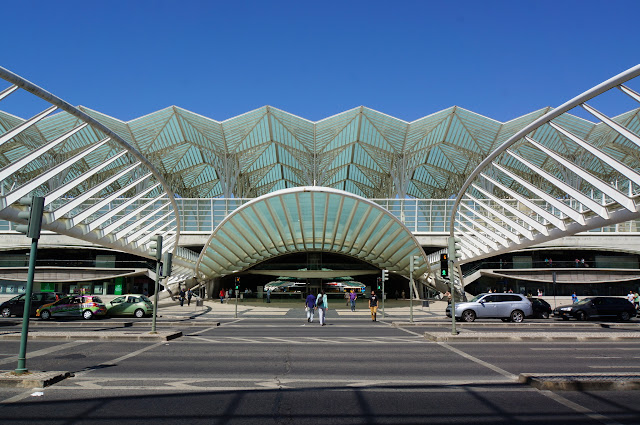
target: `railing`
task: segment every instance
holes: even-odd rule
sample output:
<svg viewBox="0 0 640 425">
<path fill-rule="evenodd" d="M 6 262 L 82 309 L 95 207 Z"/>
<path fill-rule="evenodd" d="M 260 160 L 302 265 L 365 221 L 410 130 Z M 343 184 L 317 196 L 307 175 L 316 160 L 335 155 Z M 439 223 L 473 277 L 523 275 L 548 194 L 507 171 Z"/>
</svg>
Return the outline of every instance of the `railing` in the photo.
<svg viewBox="0 0 640 425">
<path fill-rule="evenodd" d="M 448 221 L 454 201 L 449 199 L 372 199 L 372 201 L 382 206 L 398 218 L 415 234 L 439 233 L 443 234 L 449 232 Z M 176 198 L 181 221 L 181 232 L 203 233 L 210 234 L 221 221 L 243 204 L 252 200 L 252 198 L 210 198 L 204 199 Z M 596 229 L 590 230 L 589 233 L 619 233 L 640 232 L 640 220 L 634 220 Z M 105 222 L 109 223 L 114 222 L 150 200 L 145 198 L 138 200 Z M 125 198 L 118 198 L 94 213 L 96 219 L 129 200 Z M 16 224 L 8 221 L 0 220 L 0 231 L 13 231 Z M 534 200 L 534 202 L 553 214 L 557 212 L 553 207 L 540 200 Z M 84 209 L 100 200 L 94 199 L 82 204 L 78 209 Z M 518 208 L 517 202 L 512 200 L 505 200 Z M 48 208 L 56 208 L 58 204 L 54 201 Z M 533 219 L 538 219 L 537 215 L 532 214 Z M 153 204 L 146 207 L 150 209 L 154 208 Z M 161 205 L 162 200 L 158 200 L 156 204 Z M 573 206 L 571 201 L 567 200 L 567 204 Z M 67 202 L 63 199 L 57 202 Z M 73 210 L 70 215 L 75 215 Z"/>
</svg>

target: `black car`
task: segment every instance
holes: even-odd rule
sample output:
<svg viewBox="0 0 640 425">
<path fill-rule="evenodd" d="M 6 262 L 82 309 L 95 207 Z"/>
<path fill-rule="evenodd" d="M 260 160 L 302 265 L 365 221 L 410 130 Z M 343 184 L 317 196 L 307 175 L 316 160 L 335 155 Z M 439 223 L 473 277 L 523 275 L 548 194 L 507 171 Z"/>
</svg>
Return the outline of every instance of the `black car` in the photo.
<svg viewBox="0 0 640 425">
<path fill-rule="evenodd" d="M 21 317 L 24 311 L 25 293 L 14 297 L 0 304 L 0 315 L 3 317 L 9 317 L 13 315 Z M 30 316 L 35 316 L 37 309 L 45 304 L 51 303 L 62 297 L 62 294 L 54 292 L 36 292 L 32 294 L 30 312 Z"/>
<path fill-rule="evenodd" d="M 571 318 L 575 318 L 579 320 L 587 320 L 591 318 L 617 319 L 623 321 L 627 321 L 631 318 L 636 316 L 635 306 L 626 299 L 614 297 L 587 297 L 572 305 L 563 306 L 557 307 L 554 311 L 554 316 L 560 317 L 564 320 L 568 320 Z"/>
<path fill-rule="evenodd" d="M 548 319 L 552 313 L 552 309 L 549 303 L 542 299 L 538 298 L 529 298 L 532 304 L 533 310 L 533 316 L 539 318 Z"/>
</svg>

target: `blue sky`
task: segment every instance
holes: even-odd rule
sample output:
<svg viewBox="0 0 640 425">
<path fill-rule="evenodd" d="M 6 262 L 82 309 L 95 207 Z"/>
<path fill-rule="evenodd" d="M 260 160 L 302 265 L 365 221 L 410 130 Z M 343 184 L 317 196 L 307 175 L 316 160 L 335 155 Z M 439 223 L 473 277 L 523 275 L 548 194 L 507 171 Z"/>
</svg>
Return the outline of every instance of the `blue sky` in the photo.
<svg viewBox="0 0 640 425">
<path fill-rule="evenodd" d="M 0 64 L 72 104 L 85 106 L 126 121 L 175 105 L 217 120 L 227 119 L 268 104 L 314 121 L 363 105 L 404 120 L 411 121 L 455 105 L 504 122 L 546 106 L 557 106 L 597 84 L 640 62 L 640 34 L 637 30 L 640 2 L 636 0 L 580 1 L 379 1 L 375 0 L 311 1 L 140 1 L 40 1 L 3 2 L 0 32 L 4 46 Z M 17 105 L 11 112 L 24 117 L 35 111 Z"/>
</svg>

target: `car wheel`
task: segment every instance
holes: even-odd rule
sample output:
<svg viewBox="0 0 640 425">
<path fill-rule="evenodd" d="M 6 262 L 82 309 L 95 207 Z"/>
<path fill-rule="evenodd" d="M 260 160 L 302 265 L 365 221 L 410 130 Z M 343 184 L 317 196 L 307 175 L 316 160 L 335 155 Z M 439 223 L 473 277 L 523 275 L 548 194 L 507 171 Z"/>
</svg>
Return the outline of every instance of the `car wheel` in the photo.
<svg viewBox="0 0 640 425">
<path fill-rule="evenodd" d="M 471 310 L 465 310 L 462 314 L 462 320 L 464 320 L 466 322 L 472 322 L 475 320 L 476 316 L 475 312 L 474 312 Z"/>
<path fill-rule="evenodd" d="M 145 314 L 143 310 L 141 309 L 137 309 L 136 311 L 135 309 L 134 316 L 137 318 L 143 318 Z"/>
<path fill-rule="evenodd" d="M 625 322 L 630 320 L 630 314 L 628 312 L 624 311 L 620 313 L 619 318 L 621 321 L 625 321 Z"/>
<path fill-rule="evenodd" d="M 524 319 L 524 314 L 522 311 L 518 310 L 515 310 L 511 313 L 510 318 L 512 322 L 521 323 Z"/>
<path fill-rule="evenodd" d="M 10 308 L 6 307 L 2 309 L 1 313 L 2 317 L 9 317 L 11 316 L 11 312 Z"/>
<path fill-rule="evenodd" d="M 547 311 L 541 313 L 541 317 L 544 319 L 548 319 L 549 317 L 549 312 L 545 312 Z"/>
<path fill-rule="evenodd" d="M 576 316 L 577 320 L 582 321 L 586 321 L 588 317 L 587 318 L 587 314 L 584 311 L 580 311 L 576 313 Z"/>
<path fill-rule="evenodd" d="M 48 310 L 44 310 L 40 312 L 40 318 L 43 320 L 49 320 L 51 316 L 51 314 Z"/>
<path fill-rule="evenodd" d="M 90 310 L 87 310 L 83 311 L 82 317 L 87 320 L 88 320 L 92 318 L 93 314 Z"/>
</svg>

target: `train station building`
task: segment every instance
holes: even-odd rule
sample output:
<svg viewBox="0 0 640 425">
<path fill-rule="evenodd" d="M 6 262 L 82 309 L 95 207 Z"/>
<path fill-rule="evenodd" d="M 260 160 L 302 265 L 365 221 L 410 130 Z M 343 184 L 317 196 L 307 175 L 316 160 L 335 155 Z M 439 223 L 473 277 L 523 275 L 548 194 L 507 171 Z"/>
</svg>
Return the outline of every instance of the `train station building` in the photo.
<svg viewBox="0 0 640 425">
<path fill-rule="evenodd" d="M 337 293 L 374 287 L 382 269 L 390 270 L 389 292 L 408 290 L 410 276 L 416 297 L 425 297 L 446 289 L 438 274 L 438 256 L 447 245 L 456 198 L 473 171 L 514 135 L 554 111 L 547 107 L 504 123 L 454 105 L 409 123 L 363 106 L 314 122 L 268 105 L 221 122 L 175 106 L 126 122 L 83 106 L 72 107 L 47 97 L 15 76 L 4 73 L 6 84 L 0 87 L 0 287 L 0 297 L 23 292 L 29 240 L 15 231 L 19 210 L 15 202 L 27 193 L 38 193 L 47 199 L 36 277 L 36 289 L 69 292 L 82 288 L 91 293 L 114 294 L 150 290 L 156 273 L 148 247 L 154 234 L 165 235 L 165 250 L 173 252 L 175 273 L 164 285 L 167 290 L 178 285 L 205 287 L 209 296 L 240 279 L 241 287 L 257 294 L 267 286 L 282 294 L 324 290 Z M 517 249 L 481 253 L 483 247 L 470 241 L 467 252 L 481 252 L 476 261 L 466 261 L 457 277 L 467 292 L 480 293 L 490 288 L 520 292 L 550 291 L 621 295 L 640 285 L 637 217 Z M 633 197 L 638 188 L 621 177 L 619 170 L 598 160 L 578 143 L 569 143 L 562 131 L 552 132 L 539 128 L 535 137 L 611 186 Z M 517 152 L 533 164 L 501 169 L 510 181 L 487 172 L 476 193 L 506 184 L 500 195 L 508 199 L 508 187 L 537 183 L 541 175 L 539 167 L 554 175 L 568 174 L 572 169 L 522 148 Z M 554 121 L 560 128 L 590 144 L 615 151 L 615 159 L 635 169 L 635 151 L 618 148 L 620 133 L 603 130 L 603 125 L 565 112 Z M 20 89 L 43 100 L 44 112 L 30 119 L 20 118 L 3 109 L 3 99 Z M 637 133 L 638 107 L 612 118 Z M 528 199 L 550 211 L 555 207 L 530 188 Z M 513 204 L 523 214 L 539 215 L 531 205 L 516 200 Z M 467 232 L 477 234 L 483 226 L 477 223 Z M 581 190 L 606 199 L 585 185 Z M 501 217 L 494 206 L 489 216 Z M 560 207 L 559 217 L 571 216 Z"/>
</svg>

